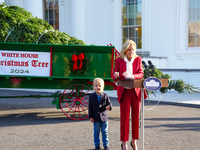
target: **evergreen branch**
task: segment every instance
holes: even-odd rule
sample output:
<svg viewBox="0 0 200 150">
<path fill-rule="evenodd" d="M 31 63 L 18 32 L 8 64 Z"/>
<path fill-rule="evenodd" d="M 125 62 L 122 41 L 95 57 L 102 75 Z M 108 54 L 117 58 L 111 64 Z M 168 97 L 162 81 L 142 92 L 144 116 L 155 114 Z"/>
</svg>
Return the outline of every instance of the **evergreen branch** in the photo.
<svg viewBox="0 0 200 150">
<path fill-rule="evenodd" d="M 158 90 L 162 93 L 165 93 L 169 91 L 170 90 L 174 89 L 176 91 L 180 94 L 182 93 L 186 93 L 186 92 L 190 94 L 190 95 L 195 94 L 200 94 L 200 88 L 194 87 L 194 86 L 190 84 L 186 84 L 182 79 L 174 80 L 172 80 L 170 75 L 166 74 L 163 74 L 163 72 L 159 70 L 154 66 L 155 71 L 152 73 L 150 75 L 159 79 L 166 78 L 164 79 L 168 79 L 168 87 L 163 87 L 159 89 L 161 90 Z M 148 72 L 145 68 L 144 73 L 144 78 L 148 78 Z M 154 94 L 155 96 L 155 93 L 153 92 L 147 91 L 148 96 L 150 94 Z M 149 68 L 149 71 L 152 72 L 151 68 Z"/>
</svg>

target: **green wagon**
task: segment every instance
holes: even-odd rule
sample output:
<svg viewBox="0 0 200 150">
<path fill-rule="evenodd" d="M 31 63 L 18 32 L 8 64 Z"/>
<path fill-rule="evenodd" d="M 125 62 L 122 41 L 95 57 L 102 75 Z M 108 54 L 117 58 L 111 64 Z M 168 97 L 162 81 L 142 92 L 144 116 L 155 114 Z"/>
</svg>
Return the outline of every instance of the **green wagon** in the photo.
<svg viewBox="0 0 200 150">
<path fill-rule="evenodd" d="M 89 97 L 88 95 L 92 93 L 92 82 L 94 78 L 99 77 L 104 79 L 105 83 L 105 90 L 112 90 L 115 88 L 112 77 L 113 77 L 113 69 L 114 63 L 117 53 L 113 46 L 91 46 L 85 45 L 83 46 L 71 45 L 41 44 L 15 43 L 0 43 L 0 88 L 15 88 L 38 89 L 63 89 L 62 93 L 55 93 L 51 95 L 43 96 L 29 96 L 32 97 L 54 97 L 52 104 L 56 105 L 57 109 L 61 109 L 62 111 L 68 118 L 76 120 L 82 120 L 88 117 L 88 101 Z M 3 98 L 10 98 L 15 96 L 4 96 Z"/>
</svg>

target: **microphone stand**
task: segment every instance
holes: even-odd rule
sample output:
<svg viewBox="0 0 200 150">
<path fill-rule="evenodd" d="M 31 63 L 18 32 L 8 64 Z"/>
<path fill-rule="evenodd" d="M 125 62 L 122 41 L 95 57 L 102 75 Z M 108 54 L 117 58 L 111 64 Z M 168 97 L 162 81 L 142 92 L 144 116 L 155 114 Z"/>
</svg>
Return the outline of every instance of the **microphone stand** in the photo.
<svg viewBox="0 0 200 150">
<path fill-rule="evenodd" d="M 145 88 L 141 88 L 141 141 L 142 139 L 141 143 L 142 145 L 141 144 L 142 150 L 144 150 L 144 92 Z M 151 61 L 150 60 L 148 61 L 149 67 L 147 65 L 145 61 L 142 61 L 142 63 L 147 71 L 148 73 L 148 79 L 150 74 L 150 73 L 149 69 L 152 68 L 151 74 L 152 76 L 152 74 L 155 70 L 153 65 Z"/>
</svg>

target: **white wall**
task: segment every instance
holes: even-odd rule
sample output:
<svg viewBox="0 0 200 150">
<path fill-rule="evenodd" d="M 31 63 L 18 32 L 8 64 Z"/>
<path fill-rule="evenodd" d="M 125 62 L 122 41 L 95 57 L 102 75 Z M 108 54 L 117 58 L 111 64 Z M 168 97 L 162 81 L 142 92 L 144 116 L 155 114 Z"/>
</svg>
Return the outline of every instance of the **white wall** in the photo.
<svg viewBox="0 0 200 150">
<path fill-rule="evenodd" d="M 89 44 L 102 45 L 113 44 L 116 48 L 116 49 L 120 50 L 122 45 L 121 18 L 121 1 L 111 0 L 95 0 L 97 1 L 91 0 L 87 0 L 86 3 L 86 42 Z"/>
<path fill-rule="evenodd" d="M 87 43 L 99 45 L 105 45 L 110 43 L 111 41 L 111 29 L 112 31 L 111 24 L 111 17 L 112 19 L 111 12 L 111 1 L 105 0 L 98 0 L 94 1 L 92 0 L 88 0 L 86 3 L 86 20 L 87 24 L 86 26 L 86 30 L 87 36 L 86 34 Z"/>
<path fill-rule="evenodd" d="M 86 0 L 82 1 L 82 5 L 78 7 L 78 5 L 76 6 L 72 0 L 59 0 L 60 6 L 60 31 L 68 33 L 69 35 L 77 37 L 77 38 L 82 40 L 87 43 L 85 44 L 105 45 L 105 46 L 110 43 L 111 43 L 117 47 L 115 48 L 121 49 L 122 34 L 121 31 L 121 1 L 111 0 Z M 76 0 L 77 4 L 79 0 Z"/>
<path fill-rule="evenodd" d="M 4 2 L 4 0 L 0 0 L 0 4 L 3 4 Z"/>
<path fill-rule="evenodd" d="M 32 13 L 33 16 L 36 17 L 43 19 L 43 1 L 41 0 L 33 0 L 35 1 L 31 0 L 4 0 L 7 6 L 8 4 L 8 6 L 15 5 L 21 7 Z"/>
<path fill-rule="evenodd" d="M 149 3 L 149 44 L 150 56 L 152 57 L 156 56 L 157 57 L 167 57 L 166 64 L 162 68 L 164 67 L 168 69 L 177 69 L 175 68 L 184 69 L 200 69 L 200 48 L 188 48 L 188 28 L 187 24 L 188 6 L 187 0 L 170 0 L 166 1 L 154 0 L 150 0 Z"/>
<path fill-rule="evenodd" d="M 197 87 L 200 87 L 200 80 L 198 80 L 200 73 L 200 47 L 194 48 L 188 48 L 188 28 L 187 24 L 188 18 L 188 0 L 170 0 L 166 1 L 154 0 L 145 1 L 145 6 L 147 5 L 148 14 L 145 14 L 144 24 L 146 25 L 144 30 L 145 34 L 147 40 L 145 42 L 143 47 L 147 47 L 150 52 L 150 58 L 143 58 L 146 62 L 151 59 L 153 63 L 159 69 L 168 69 L 172 71 L 164 71 L 162 72 L 172 76 L 172 79 L 184 79 L 185 83 L 189 83 Z M 182 68 L 182 71 L 178 70 Z M 173 71 L 170 69 L 174 69 Z"/>
<path fill-rule="evenodd" d="M 71 7 L 70 0 L 59 0 L 59 31 L 64 32 L 68 33 L 67 34 L 71 35 L 71 18 L 70 20 L 71 16 L 70 18 L 71 14 L 70 7 Z"/>
<path fill-rule="evenodd" d="M 176 0 L 161 1 L 159 0 L 151 0 L 150 3 L 150 10 L 149 8 L 150 20 L 149 18 L 150 24 L 149 28 L 150 32 L 150 52 L 151 56 L 166 57 L 168 57 L 170 60 L 172 56 L 174 59 L 175 37 L 175 31 L 176 7 Z"/>
<path fill-rule="evenodd" d="M 32 13 L 33 16 L 36 17 L 43 19 L 43 1 L 41 0 L 33 0 L 35 1 L 31 0 L 23 0 L 23 8 Z"/>
<path fill-rule="evenodd" d="M 11 6 L 9 5 L 13 5 L 18 6 L 23 8 L 23 0 L 5 0 L 6 5 Z"/>
</svg>

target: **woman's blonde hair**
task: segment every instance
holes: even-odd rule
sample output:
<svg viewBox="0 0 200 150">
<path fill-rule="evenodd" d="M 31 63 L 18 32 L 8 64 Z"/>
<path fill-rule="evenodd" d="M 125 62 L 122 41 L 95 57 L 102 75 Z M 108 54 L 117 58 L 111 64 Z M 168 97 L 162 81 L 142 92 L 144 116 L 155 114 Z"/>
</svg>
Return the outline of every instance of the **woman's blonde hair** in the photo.
<svg viewBox="0 0 200 150">
<path fill-rule="evenodd" d="M 138 57 L 136 54 L 136 47 L 137 47 L 135 42 L 132 40 L 127 40 L 123 45 L 121 51 L 121 53 L 120 58 L 123 59 L 124 59 L 124 58 L 126 54 L 127 49 L 128 49 L 131 44 L 134 45 L 135 49 L 134 50 L 134 58 Z"/>
</svg>

